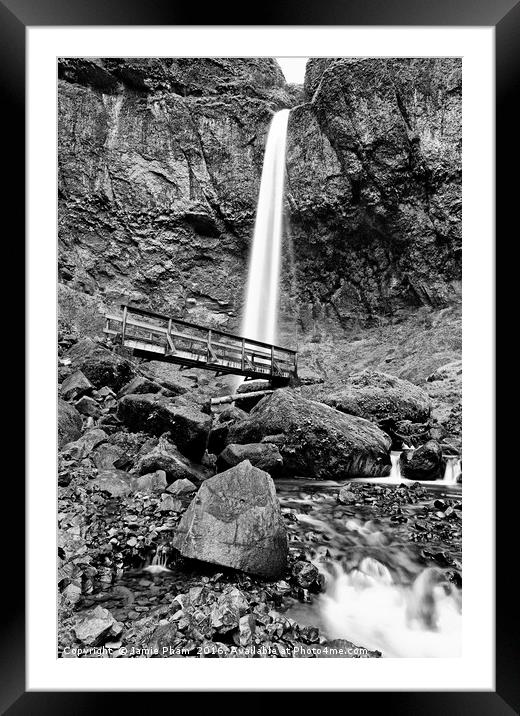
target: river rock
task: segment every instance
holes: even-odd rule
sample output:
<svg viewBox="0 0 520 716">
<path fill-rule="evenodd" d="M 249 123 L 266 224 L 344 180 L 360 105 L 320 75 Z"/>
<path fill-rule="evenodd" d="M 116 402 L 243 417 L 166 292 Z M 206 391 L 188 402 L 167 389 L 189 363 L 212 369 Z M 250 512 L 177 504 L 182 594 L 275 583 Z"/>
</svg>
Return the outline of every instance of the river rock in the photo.
<svg viewBox="0 0 520 716">
<path fill-rule="evenodd" d="M 401 453 L 400 461 L 401 473 L 406 479 L 419 480 L 436 480 L 442 478 L 442 450 L 439 444 L 435 440 L 431 440 L 415 450 L 406 450 Z"/>
<path fill-rule="evenodd" d="M 111 612 L 100 606 L 98 606 L 93 609 L 88 611 L 78 620 L 73 628 L 73 631 L 78 641 L 84 645 L 92 647 L 100 645 L 109 640 L 120 636 L 123 630 L 123 624 L 117 621 L 111 613 Z"/>
<path fill-rule="evenodd" d="M 217 472 L 222 472 L 238 464 L 244 460 L 248 460 L 254 466 L 269 473 L 272 477 L 279 474 L 283 465 L 283 460 L 277 446 L 269 443 L 254 443 L 244 445 L 230 444 L 221 452 L 217 459 Z"/>
<path fill-rule="evenodd" d="M 80 436 L 83 422 L 80 413 L 72 406 L 60 398 L 58 400 L 58 445 L 60 448 L 69 443 L 76 440 Z"/>
<path fill-rule="evenodd" d="M 65 355 L 70 360 L 73 367 L 81 371 L 96 388 L 107 386 L 117 391 L 132 379 L 136 372 L 135 365 L 125 358 L 105 348 L 89 338 L 83 338 L 70 348 Z"/>
<path fill-rule="evenodd" d="M 71 400 L 76 399 L 93 389 L 93 385 L 86 377 L 81 370 L 77 370 L 66 378 L 61 385 L 60 393 L 62 398 L 66 400 Z"/>
<path fill-rule="evenodd" d="M 140 395 L 126 395 L 118 402 L 117 415 L 130 430 L 148 432 L 154 435 L 160 435 L 168 431 L 172 439 L 183 454 L 193 459 L 200 461 L 205 451 L 211 426 L 211 417 L 189 405 L 178 405 L 172 399 L 156 394 L 144 394 Z"/>
<path fill-rule="evenodd" d="M 273 578 L 282 576 L 286 567 L 288 548 L 285 528 L 273 481 L 267 473 L 252 466 L 248 460 L 205 481 L 181 519 L 173 545 L 183 556 Z"/>
<path fill-rule="evenodd" d="M 406 420 L 417 423 L 422 423 L 427 420 L 430 414 L 431 402 L 427 393 L 421 388 L 410 382 L 382 372 L 373 370 L 365 370 L 350 376 L 338 389 L 328 390 L 324 387 L 316 388 L 302 388 L 302 394 L 313 398 L 333 407 L 342 412 L 375 421 L 379 421 L 391 419 L 395 421 Z"/>
<path fill-rule="evenodd" d="M 372 423 L 364 419 L 342 413 L 329 406 L 307 399 L 290 389 L 280 389 L 264 398 L 252 411 L 248 418 L 229 427 L 228 443 L 245 444 L 260 442 L 267 435 L 277 435 L 276 443 L 283 459 L 284 475 L 306 476 L 321 479 L 335 479 L 350 476 L 384 476 L 390 473 L 390 455 L 391 438 Z M 283 434 L 284 443 L 280 438 Z"/>
</svg>

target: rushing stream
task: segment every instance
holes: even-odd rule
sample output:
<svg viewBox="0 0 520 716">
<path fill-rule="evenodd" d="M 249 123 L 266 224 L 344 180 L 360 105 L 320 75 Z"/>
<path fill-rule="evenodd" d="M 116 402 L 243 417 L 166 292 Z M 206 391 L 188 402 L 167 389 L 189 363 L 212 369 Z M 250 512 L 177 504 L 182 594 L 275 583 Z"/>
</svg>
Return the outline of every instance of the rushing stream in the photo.
<svg viewBox="0 0 520 716">
<path fill-rule="evenodd" d="M 460 568 L 460 547 L 444 529 L 444 512 L 430 513 L 431 518 L 438 521 L 427 526 L 423 518 L 433 503 L 442 506 L 453 504 L 460 508 L 460 486 L 442 481 L 418 487 L 419 498 L 415 504 L 406 504 L 406 494 L 413 494 L 405 484 L 398 488 L 355 480 L 354 497 L 362 489 L 358 499 L 347 505 L 340 505 L 337 499 L 338 483 L 293 480 L 277 482 L 277 489 L 284 513 L 292 515 L 289 541 L 302 547 L 325 577 L 325 591 L 307 604 L 295 603 L 289 610 L 290 616 L 300 622 L 316 626 L 331 639 L 343 639 L 381 651 L 384 657 L 454 657 L 459 655 L 461 642 L 461 592 L 452 571 L 453 566 Z M 440 530 L 432 535 L 427 531 L 438 526 Z M 400 493 L 405 499 L 393 500 Z M 454 509 L 450 514 L 459 519 Z M 415 541 L 410 540 L 410 529 Z"/>
</svg>

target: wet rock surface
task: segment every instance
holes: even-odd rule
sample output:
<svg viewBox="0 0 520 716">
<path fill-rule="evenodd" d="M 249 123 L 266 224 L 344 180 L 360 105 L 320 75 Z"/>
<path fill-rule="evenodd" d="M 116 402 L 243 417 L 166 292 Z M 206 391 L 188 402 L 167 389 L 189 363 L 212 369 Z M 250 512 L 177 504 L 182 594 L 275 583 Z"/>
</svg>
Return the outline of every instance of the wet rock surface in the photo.
<svg viewBox="0 0 520 716">
<path fill-rule="evenodd" d="M 345 478 L 349 476 L 375 476 L 389 474 L 389 458 L 390 438 L 369 421 L 342 413 L 328 406 L 307 399 L 290 390 L 278 390 L 266 397 L 252 410 L 248 419 L 232 424 L 228 434 L 228 443 L 246 444 L 259 441 L 265 438 L 277 445 L 283 458 L 285 474 L 293 475 L 335 478 Z M 265 436 L 278 436 L 278 440 L 273 440 Z"/>
<path fill-rule="evenodd" d="M 412 451 L 407 450 L 403 451 L 400 458 L 401 470 L 403 477 L 410 479 L 421 480 L 433 480 L 440 479 L 442 475 L 443 464 L 441 447 L 436 441 L 430 440 L 416 450 Z"/>
</svg>

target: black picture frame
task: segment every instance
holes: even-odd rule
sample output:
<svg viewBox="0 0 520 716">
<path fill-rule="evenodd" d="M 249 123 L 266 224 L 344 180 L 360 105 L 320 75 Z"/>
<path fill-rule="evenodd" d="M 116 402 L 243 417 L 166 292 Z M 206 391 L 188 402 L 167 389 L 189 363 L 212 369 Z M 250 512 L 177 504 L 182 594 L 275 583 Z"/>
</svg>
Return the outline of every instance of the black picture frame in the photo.
<svg viewBox="0 0 520 716">
<path fill-rule="evenodd" d="M 513 111 L 520 86 L 520 4 L 514 0 L 414 0 L 331 0 L 325 3 L 314 0 L 287 0 L 283 3 L 267 0 L 251 14 L 251 6 L 229 7 L 220 3 L 204 9 L 204 25 L 331 25 L 494 26 L 496 35 L 496 236 L 503 235 L 503 242 L 513 240 L 512 227 L 516 227 L 517 184 L 509 175 L 510 167 L 518 168 L 517 114 Z M 28 26 L 107 25 L 200 25 L 201 7 L 176 6 L 169 0 L 156 0 L 146 3 L 136 0 L 0 0 L 0 91 L 3 96 L 1 115 L 4 132 L 4 174 L 8 170 L 8 181 L 3 191 L 4 207 L 18 220 L 11 224 L 10 249 L 18 249 L 24 262 L 24 240 L 21 235 L 25 214 L 24 110 L 25 102 L 25 31 Z M 520 702 L 515 662 L 515 648 L 518 641 L 513 625 L 517 608 L 515 590 L 505 581 L 509 571 L 508 545 L 513 541 L 512 531 L 514 502 L 509 498 L 509 488 L 505 479 L 505 486 L 497 489 L 496 592 L 496 691 L 348 693 L 348 707 L 366 711 L 389 708 L 405 714 L 460 714 L 504 716 L 517 712 Z M 15 586 L 7 582 L 12 604 L 2 610 L 0 665 L 1 680 L 0 709 L 11 716 L 22 714 L 90 714 L 95 710 L 121 708 L 121 692 L 25 692 L 25 613 L 23 599 L 23 571 L 18 565 Z M 4 501 L 18 505 L 18 517 L 23 511 L 24 483 L 13 475 L 5 486 Z M 146 693 L 133 693 L 131 710 L 145 708 Z M 16 552 L 22 553 L 23 533 L 17 524 Z M 262 693 L 255 702 L 260 708 L 266 695 Z"/>
</svg>

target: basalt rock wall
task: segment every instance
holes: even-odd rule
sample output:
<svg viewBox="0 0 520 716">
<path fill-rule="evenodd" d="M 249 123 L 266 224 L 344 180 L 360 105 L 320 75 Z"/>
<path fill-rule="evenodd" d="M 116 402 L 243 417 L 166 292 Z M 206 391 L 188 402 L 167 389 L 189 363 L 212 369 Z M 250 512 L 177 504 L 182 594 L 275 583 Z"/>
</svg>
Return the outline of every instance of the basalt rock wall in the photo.
<svg viewBox="0 0 520 716">
<path fill-rule="evenodd" d="M 291 106 L 287 151 L 286 235 L 281 306 L 284 330 L 290 333 L 292 325 L 305 332 L 316 319 L 342 327 L 352 319 L 360 320 L 414 310 L 419 306 L 443 307 L 459 301 L 461 233 L 461 64 L 459 59 L 310 59 L 303 89 L 288 85 L 274 59 L 94 59 L 63 59 L 59 64 L 59 279 L 69 292 L 95 297 L 95 306 L 116 304 L 123 299 L 207 323 L 238 327 L 267 130 L 274 111 Z"/>
</svg>

